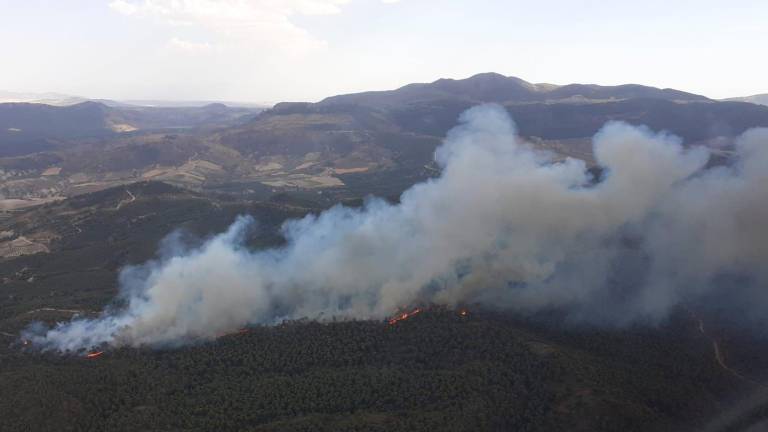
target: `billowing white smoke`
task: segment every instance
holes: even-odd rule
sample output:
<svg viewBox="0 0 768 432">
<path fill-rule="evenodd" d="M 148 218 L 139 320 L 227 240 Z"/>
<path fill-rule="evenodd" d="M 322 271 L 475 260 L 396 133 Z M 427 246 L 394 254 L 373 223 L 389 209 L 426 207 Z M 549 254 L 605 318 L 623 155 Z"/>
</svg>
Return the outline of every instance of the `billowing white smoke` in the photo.
<svg viewBox="0 0 768 432">
<path fill-rule="evenodd" d="M 285 318 L 332 316 L 382 318 L 401 306 L 419 302 L 449 304 L 466 302 L 521 309 L 564 307 L 584 316 L 612 309 L 600 319 L 627 321 L 657 318 L 682 299 L 706 288 L 711 278 L 722 272 L 740 272 L 762 279 L 768 251 L 768 231 L 763 224 L 768 218 L 768 129 L 749 132 L 740 139 L 735 166 L 704 170 L 709 156 L 705 149 L 684 150 L 678 138 L 619 123 L 608 123 L 594 138 L 594 155 L 607 174 L 595 183 L 582 161 L 571 159 L 554 164 L 548 155 L 535 152 L 517 138 L 514 124 L 502 107 L 487 105 L 468 110 L 435 154 L 443 175 L 407 190 L 396 205 L 372 198 L 360 210 L 337 206 L 321 214 L 285 223 L 286 246 L 253 252 L 243 246 L 243 236 L 252 219 L 240 217 L 229 230 L 196 249 L 177 251 L 173 256 L 122 272 L 121 282 L 128 304 L 95 320 L 79 319 L 27 337 L 40 347 L 65 351 L 87 348 L 102 344 L 138 346 L 164 344 L 212 338 L 250 323 L 272 323 Z"/>
</svg>

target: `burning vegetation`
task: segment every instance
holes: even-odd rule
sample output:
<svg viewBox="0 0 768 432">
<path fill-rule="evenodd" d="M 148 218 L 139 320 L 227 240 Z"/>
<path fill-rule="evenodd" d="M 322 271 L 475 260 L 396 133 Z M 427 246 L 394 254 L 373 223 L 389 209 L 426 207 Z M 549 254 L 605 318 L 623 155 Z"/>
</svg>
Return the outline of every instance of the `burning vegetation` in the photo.
<svg viewBox="0 0 768 432">
<path fill-rule="evenodd" d="M 407 320 L 423 312 L 427 312 L 431 310 L 441 309 L 442 310 L 446 310 L 446 308 L 438 306 L 431 306 L 426 308 L 420 307 L 415 307 L 409 311 L 406 307 L 401 308 L 401 312 L 399 312 L 388 319 L 387 321 L 390 326 L 395 325 L 400 322 Z M 468 310 L 463 308 L 456 310 L 457 315 L 461 317 L 468 317 Z"/>
<path fill-rule="evenodd" d="M 401 321 L 406 320 L 422 312 L 424 310 L 421 308 L 416 308 L 408 312 L 402 312 L 392 317 L 388 321 L 389 325 L 394 325 Z"/>
</svg>

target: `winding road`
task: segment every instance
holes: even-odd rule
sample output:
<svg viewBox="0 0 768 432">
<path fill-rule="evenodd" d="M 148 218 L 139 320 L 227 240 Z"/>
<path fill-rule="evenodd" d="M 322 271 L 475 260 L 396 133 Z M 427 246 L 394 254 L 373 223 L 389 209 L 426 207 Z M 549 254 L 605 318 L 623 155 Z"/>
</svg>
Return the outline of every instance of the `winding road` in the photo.
<svg viewBox="0 0 768 432">
<path fill-rule="evenodd" d="M 131 203 L 135 201 L 136 199 L 135 195 L 128 189 L 127 188 L 125 189 L 130 198 L 126 200 L 121 200 L 117 205 L 115 209 L 115 210 L 119 210 L 123 205 Z"/>
<path fill-rule="evenodd" d="M 694 312 L 688 308 L 689 313 L 698 324 L 698 330 L 705 338 L 709 339 L 713 347 L 715 360 L 722 369 L 737 379 L 744 382 L 762 387 L 764 387 L 764 385 L 747 377 L 738 371 L 730 367 L 726 362 L 725 357 L 719 343 L 715 337 L 709 335 L 706 331 L 703 320 Z"/>
</svg>

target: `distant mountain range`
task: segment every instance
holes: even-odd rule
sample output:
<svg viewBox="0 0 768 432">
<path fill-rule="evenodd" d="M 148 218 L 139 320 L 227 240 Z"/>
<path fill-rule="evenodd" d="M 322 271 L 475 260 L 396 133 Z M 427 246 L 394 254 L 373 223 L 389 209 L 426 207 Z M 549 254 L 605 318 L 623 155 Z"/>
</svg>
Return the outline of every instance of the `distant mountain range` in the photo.
<svg viewBox="0 0 768 432">
<path fill-rule="evenodd" d="M 252 118 L 261 110 L 248 108 L 234 108 L 219 104 L 211 104 L 200 107 L 163 107 L 109 106 L 100 102 L 87 101 L 63 107 L 38 103 L 0 103 L 0 156 L 16 156 L 60 148 L 67 141 L 86 138 L 105 138 L 127 132 L 231 126 L 245 118 Z"/>
<path fill-rule="evenodd" d="M 755 95 L 743 97 L 739 97 L 726 99 L 728 101 L 732 101 L 747 102 L 762 105 L 768 105 L 768 94 L 759 94 Z"/>
<path fill-rule="evenodd" d="M 0 90 L 0 103 L 29 103 L 42 104 L 56 106 L 70 106 L 85 102 L 98 102 L 110 107 L 164 107 L 168 108 L 183 107 L 201 107 L 213 104 L 223 104 L 230 107 L 245 108 L 266 108 L 267 104 L 248 102 L 222 101 L 214 100 L 203 101 L 197 100 L 118 100 L 91 98 L 82 97 L 50 92 L 44 93 L 28 93 L 4 91 Z"/>
<path fill-rule="evenodd" d="M 620 120 L 674 133 L 691 145 L 703 145 L 726 152 L 735 137 L 750 127 L 768 126 L 768 107 L 752 103 L 716 100 L 683 91 L 630 84 L 616 86 L 535 84 L 513 77 L 486 72 L 463 80 L 441 79 L 431 83 L 412 84 L 393 90 L 333 96 L 316 103 L 295 102 L 278 104 L 266 110 L 211 104 L 200 107 L 160 107 L 114 106 L 90 101 L 62 108 L 41 104 L 0 104 L 0 176 L 7 178 L 0 186 L 1 197 L 68 195 L 144 179 L 160 180 L 196 190 L 208 190 L 228 193 L 315 190 L 359 196 L 371 193 L 393 197 L 416 182 L 437 174 L 432 162 L 435 149 L 463 111 L 479 103 L 492 102 L 503 105 L 516 121 L 520 134 L 536 146 L 564 157 L 577 157 L 592 165 L 591 137 L 608 121 Z"/>
<path fill-rule="evenodd" d="M 423 99 L 463 99 L 496 102 L 514 101 L 521 102 L 577 102 L 642 98 L 664 99 L 678 101 L 704 101 L 709 99 L 704 96 L 668 88 L 664 89 L 634 84 L 611 86 L 604 86 L 591 84 L 577 84 L 559 85 L 543 83 L 531 83 L 516 77 L 509 77 L 495 73 L 481 73 L 466 79 L 441 79 L 431 83 L 416 83 L 407 85 L 393 91 L 373 91 L 329 97 L 320 102 L 326 104 L 358 104 L 379 106 Z M 89 101 L 98 102 L 111 107 L 198 107 L 218 103 L 231 107 L 252 108 L 266 108 L 269 104 L 263 103 L 217 100 L 174 100 L 140 99 L 117 100 L 82 97 L 52 92 L 39 93 L 0 91 L 0 103 L 34 103 L 58 106 L 69 106 Z M 727 98 L 722 101 L 747 102 L 762 105 L 768 105 L 768 93 L 749 96 Z"/>
</svg>

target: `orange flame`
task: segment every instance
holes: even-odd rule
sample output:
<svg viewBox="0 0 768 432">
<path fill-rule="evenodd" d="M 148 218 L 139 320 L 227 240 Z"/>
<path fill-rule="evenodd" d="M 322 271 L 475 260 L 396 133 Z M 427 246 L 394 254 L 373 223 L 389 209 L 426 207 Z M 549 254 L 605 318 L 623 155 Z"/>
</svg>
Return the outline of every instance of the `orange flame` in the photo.
<svg viewBox="0 0 768 432">
<path fill-rule="evenodd" d="M 466 309 L 462 309 L 459 311 L 459 315 L 463 317 L 466 317 L 468 315 L 468 311 Z"/>
<path fill-rule="evenodd" d="M 422 312 L 422 308 L 416 308 L 410 312 L 403 312 L 389 319 L 388 323 L 391 325 L 397 324 L 399 322 L 410 318 Z"/>
<path fill-rule="evenodd" d="M 105 353 L 103 352 L 92 352 L 85 355 L 85 358 L 90 359 L 96 358 L 99 357 Z"/>
</svg>

